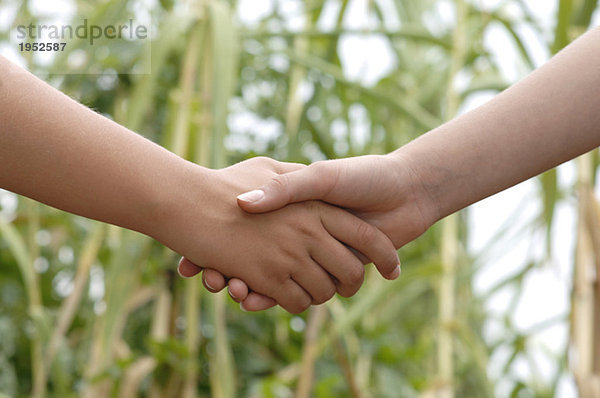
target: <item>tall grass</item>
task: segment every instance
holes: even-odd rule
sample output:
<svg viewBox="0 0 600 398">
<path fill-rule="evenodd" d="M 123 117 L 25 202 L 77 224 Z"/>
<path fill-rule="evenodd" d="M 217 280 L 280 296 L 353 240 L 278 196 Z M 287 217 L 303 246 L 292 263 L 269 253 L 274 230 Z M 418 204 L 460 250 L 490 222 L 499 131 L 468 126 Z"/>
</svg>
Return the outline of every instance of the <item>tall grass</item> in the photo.
<svg viewBox="0 0 600 398">
<path fill-rule="evenodd" d="M 488 360 L 501 346 L 484 338 L 483 327 L 494 316 L 484 311 L 486 299 L 508 286 L 520 292 L 523 279 L 539 265 L 535 260 L 498 284 L 484 297 L 475 296 L 470 285 L 477 267 L 466 248 L 469 231 L 462 215 L 454 215 L 402 250 L 403 276 L 396 282 L 382 281 L 370 266 L 364 288 L 352 299 L 336 298 L 297 317 L 276 308 L 260 314 L 245 314 L 223 294 L 206 294 L 198 278 L 184 281 L 175 275 L 176 256 L 145 236 L 71 216 L 21 198 L 14 221 L 0 220 L 1 320 L 23 333 L 14 337 L 14 351 L 0 349 L 0 392 L 8 396 L 65 397 L 332 397 L 431 397 L 494 396 L 499 381 L 487 375 Z M 300 2 L 304 24 L 301 30 L 287 30 L 283 2 L 254 26 L 243 26 L 234 18 L 237 2 L 224 0 L 162 1 L 151 13 L 158 32 L 147 56 L 137 54 L 138 63 L 151 59 L 151 75 L 117 75 L 111 88 L 99 87 L 96 76 L 70 75 L 57 79 L 62 90 L 190 160 L 215 169 L 258 154 L 304 163 L 322 158 L 388 152 L 456 115 L 472 93 L 502 90 L 507 85 L 483 38 L 493 28 L 502 27 L 527 67 L 534 65 L 519 26 L 541 29 L 523 1 L 505 1 L 492 10 L 464 0 L 451 2 L 455 19 L 448 23 L 441 20 L 437 1 L 367 2 L 363 11 L 373 22 L 368 29 L 347 28 L 345 21 L 354 2 Z M 569 363 L 582 397 L 596 397 L 600 371 L 600 292 L 594 276 L 599 274 L 598 210 L 594 190 L 598 156 L 591 153 L 578 162 L 579 223 L 571 319 L 572 346 L 578 354 Z M 385 41 L 398 66 L 373 86 L 348 78 L 339 50 L 348 37 L 374 37 Z M 510 332 L 502 343 L 511 350 L 499 377 L 513 396 L 556 396 L 557 381 L 566 369 L 567 356 L 555 359 L 560 363 L 553 381 L 514 377 L 515 361 L 529 356 L 528 338 L 506 320 Z M 560 1 L 548 51 L 556 52 L 589 26 L 596 1 Z M 565 202 L 554 171 L 539 178 L 545 235 L 550 236 L 556 204 Z M 101 22 L 131 12 L 132 1 L 114 1 L 96 7 L 89 19 Z M 236 127 L 235 118 L 250 112 L 259 125 Z M 24 0 L 15 22 L 35 19 Z M 275 125 L 278 134 L 266 140 L 259 130 Z M 42 74 L 47 67 L 27 58 L 31 69 Z M 329 31 L 320 28 L 326 13 L 333 22 Z M 520 16 L 504 12 L 507 5 L 521 9 Z M 71 264 L 60 253 L 68 249 L 75 254 Z M 55 61 L 68 69 L 68 53 Z M 89 4 L 79 1 L 79 9 L 92 10 Z M 550 320 L 539 328 L 551 327 L 556 320 Z M 97 59 L 100 69 L 109 68 Z"/>
</svg>

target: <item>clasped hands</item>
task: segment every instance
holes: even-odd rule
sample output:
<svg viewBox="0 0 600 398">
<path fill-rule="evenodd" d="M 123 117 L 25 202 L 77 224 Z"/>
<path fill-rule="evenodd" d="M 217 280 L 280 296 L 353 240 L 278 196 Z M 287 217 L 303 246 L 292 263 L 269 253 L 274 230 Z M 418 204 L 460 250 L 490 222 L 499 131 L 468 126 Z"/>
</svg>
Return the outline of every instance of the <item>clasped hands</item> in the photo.
<svg viewBox="0 0 600 398">
<path fill-rule="evenodd" d="M 348 297 L 356 293 L 364 280 L 364 264 L 372 262 L 385 279 L 395 279 L 401 274 L 396 249 L 418 237 L 436 221 L 435 204 L 428 196 L 419 176 L 409 167 L 409 161 L 399 153 L 387 155 L 372 155 L 346 159 L 316 162 L 309 166 L 279 162 L 268 158 L 254 158 L 221 170 L 215 170 L 223 187 L 220 198 L 212 198 L 220 202 L 220 210 L 211 213 L 207 222 L 209 238 L 205 240 L 212 246 L 200 249 L 201 256 L 181 259 L 178 270 L 183 277 L 191 277 L 203 271 L 203 283 L 209 291 L 218 292 L 228 285 L 230 294 L 246 310 L 255 312 L 278 304 L 291 313 L 302 312 L 313 304 L 320 304 L 328 300 L 336 293 Z"/>
</svg>

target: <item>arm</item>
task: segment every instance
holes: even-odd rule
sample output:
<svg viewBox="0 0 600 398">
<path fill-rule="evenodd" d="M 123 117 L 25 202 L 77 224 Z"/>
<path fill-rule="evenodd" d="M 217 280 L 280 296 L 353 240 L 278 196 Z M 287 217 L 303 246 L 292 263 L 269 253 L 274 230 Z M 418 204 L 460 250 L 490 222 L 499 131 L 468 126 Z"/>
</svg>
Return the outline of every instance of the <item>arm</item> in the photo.
<svg viewBox="0 0 600 398">
<path fill-rule="evenodd" d="M 416 173 L 435 209 L 435 221 L 482 199 L 532 177 L 599 146 L 600 142 L 600 29 L 596 28 L 584 35 L 557 55 L 547 63 L 524 79 L 479 108 L 449 122 L 396 151 L 393 155 L 409 163 Z"/>
<path fill-rule="evenodd" d="M 427 226 L 462 208 L 538 174 L 597 147 L 600 143 L 600 27 L 585 34 L 540 68 L 484 105 L 441 126 L 384 157 L 366 157 L 334 161 L 317 162 L 306 169 L 282 176 L 263 187 L 266 194 L 263 200 L 255 202 L 240 200 L 240 206 L 250 212 L 266 211 L 278 208 L 285 203 L 317 198 L 362 212 L 373 212 L 382 205 L 381 194 L 390 189 L 397 190 L 400 183 L 411 185 L 410 190 L 422 204 L 422 224 Z M 351 189 L 368 184 L 371 195 L 366 190 L 352 194 Z M 395 219 L 387 229 L 400 227 L 400 219 Z M 352 163 L 366 167 L 370 170 L 363 171 Z M 323 171 L 328 177 L 316 181 Z M 410 193 L 403 187 L 403 197 Z M 378 176 L 379 171 L 390 176 Z M 397 199 L 397 205 L 402 204 L 402 199 Z"/>
<path fill-rule="evenodd" d="M 540 68 L 484 105 L 433 130 L 388 155 L 317 162 L 307 168 L 278 176 L 260 189 L 263 199 L 249 200 L 257 194 L 238 197 L 240 207 L 251 213 L 270 211 L 289 203 L 311 199 L 320 199 L 346 208 L 381 229 L 399 247 L 419 236 L 435 222 L 460 209 L 600 146 L 600 28 L 585 34 Z M 213 286 L 222 287 L 223 283 L 218 274 L 211 273 Z M 235 289 L 238 297 L 245 298 L 243 290 Z"/>
<path fill-rule="evenodd" d="M 391 242 L 381 232 L 341 209 L 318 202 L 309 202 L 288 207 L 279 212 L 258 216 L 244 213 L 237 207 L 234 197 L 245 190 L 264 183 L 281 171 L 290 169 L 267 159 L 254 159 L 223 170 L 209 170 L 190 163 L 159 146 L 79 104 L 0 56 L 0 187 L 76 214 L 128 228 L 151 236 L 195 262 L 213 268 L 226 275 L 243 279 L 255 290 L 274 299 L 289 311 L 300 312 L 312 303 L 322 303 L 337 291 L 344 295 L 352 295 L 361 284 L 364 271 L 361 262 L 339 242 L 345 243 L 379 263 L 392 276 L 399 262 Z"/>
<path fill-rule="evenodd" d="M 0 187 L 70 212 L 154 235 L 159 230 L 152 225 L 152 220 L 168 202 L 170 193 L 182 194 L 185 187 L 172 177 L 185 178 L 195 173 L 207 183 L 207 175 L 168 151 L 106 118 L 79 104 L 19 67 L 0 57 Z M 134 202 L 138 208 L 132 211 Z"/>
</svg>

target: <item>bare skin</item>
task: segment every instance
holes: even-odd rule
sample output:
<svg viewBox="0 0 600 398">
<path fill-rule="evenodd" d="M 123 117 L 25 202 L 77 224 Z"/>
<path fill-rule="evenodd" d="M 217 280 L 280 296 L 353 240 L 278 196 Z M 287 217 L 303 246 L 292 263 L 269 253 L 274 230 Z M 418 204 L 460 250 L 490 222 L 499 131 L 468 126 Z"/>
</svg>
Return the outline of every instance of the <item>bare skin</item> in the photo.
<svg viewBox="0 0 600 398">
<path fill-rule="evenodd" d="M 385 156 L 368 156 L 315 163 L 306 168 L 278 176 L 250 195 L 242 196 L 238 199 L 239 206 L 249 213 L 269 212 L 291 203 L 317 199 L 346 208 L 386 233 L 397 248 L 419 236 L 437 221 L 469 205 L 600 146 L 600 28 L 588 32 L 527 77 L 482 106 L 451 121 L 423 135 L 412 142 Z M 249 310 L 267 309 L 274 302 L 250 291 L 242 280 L 229 280 L 230 293 Z M 205 278 L 216 292 L 225 287 L 227 281 L 218 273 L 207 269 Z M 186 263 L 183 274 L 190 277 L 202 270 Z"/>
<path fill-rule="evenodd" d="M 296 313 L 329 299 L 336 291 L 347 296 L 355 293 L 363 282 L 364 270 L 362 263 L 344 244 L 377 264 L 384 275 L 397 278 L 399 261 L 392 243 L 381 231 L 340 208 L 315 201 L 296 204 L 266 215 L 255 215 L 243 212 L 236 204 L 236 195 L 265 183 L 281 173 L 299 169 L 299 165 L 286 165 L 264 158 L 256 158 L 222 170 L 210 170 L 186 161 L 152 142 L 79 104 L 29 73 L 0 56 L 0 165 L 0 187 L 72 213 L 120 226 L 149 235 L 198 264 L 203 264 L 228 277 L 244 280 L 252 290 L 275 300 L 286 310 Z"/>
</svg>

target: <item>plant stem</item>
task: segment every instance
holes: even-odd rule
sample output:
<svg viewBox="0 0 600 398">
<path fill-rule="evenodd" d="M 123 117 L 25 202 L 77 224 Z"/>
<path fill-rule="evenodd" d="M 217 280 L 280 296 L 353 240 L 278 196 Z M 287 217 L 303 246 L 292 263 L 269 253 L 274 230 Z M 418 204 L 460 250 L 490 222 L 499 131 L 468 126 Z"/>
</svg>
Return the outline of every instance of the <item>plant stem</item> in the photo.
<svg viewBox="0 0 600 398">
<path fill-rule="evenodd" d="M 595 255 L 594 251 L 592 235 L 588 226 L 590 222 L 590 217 L 597 217 L 594 211 L 596 204 L 591 184 L 593 166 L 589 152 L 577 159 L 578 169 L 578 184 L 579 200 L 578 223 L 576 247 L 572 309 L 571 341 L 576 355 L 572 356 L 573 361 L 571 367 L 576 381 L 580 396 L 584 398 L 593 398 L 597 396 L 594 391 L 598 376 L 594 376 L 594 321 L 594 285 L 595 281 L 594 272 L 598 259 Z"/>
<path fill-rule="evenodd" d="M 295 394 L 295 398 L 308 398 L 312 396 L 312 389 L 315 363 L 318 353 L 318 336 L 327 314 L 327 310 L 325 306 L 315 306 L 310 308 L 303 346 L 301 370 L 297 389 Z"/>
<path fill-rule="evenodd" d="M 459 219 L 457 214 L 453 214 L 442 221 L 441 261 L 443 270 L 438 298 L 440 325 L 437 356 L 438 375 L 441 386 L 438 390 L 438 397 L 443 398 L 454 398 L 454 351 L 453 342 L 454 336 L 453 325 L 455 321 L 456 272 L 458 265 L 459 235 Z M 454 88 L 454 81 L 463 66 L 466 50 L 466 33 L 465 29 L 467 12 L 467 6 L 464 0 L 455 1 L 456 17 L 447 86 L 445 119 L 449 120 L 456 115 L 460 102 L 460 96 Z"/>
</svg>

